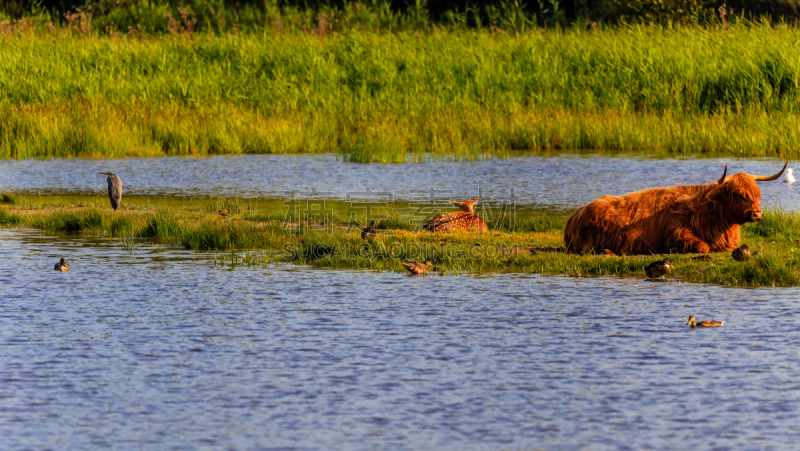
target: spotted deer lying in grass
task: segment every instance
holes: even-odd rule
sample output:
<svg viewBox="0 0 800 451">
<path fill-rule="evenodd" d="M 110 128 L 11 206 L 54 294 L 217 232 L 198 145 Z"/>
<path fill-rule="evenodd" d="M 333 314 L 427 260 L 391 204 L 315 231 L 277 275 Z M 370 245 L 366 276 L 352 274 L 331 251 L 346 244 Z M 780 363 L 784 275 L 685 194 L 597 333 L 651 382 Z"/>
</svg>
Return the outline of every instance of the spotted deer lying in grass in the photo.
<svg viewBox="0 0 800 451">
<path fill-rule="evenodd" d="M 449 202 L 454 206 L 460 208 L 461 211 L 445 214 L 435 217 L 423 226 L 423 229 L 434 232 L 468 229 L 478 230 L 482 232 L 489 229 L 482 219 L 474 213 L 474 206 L 482 199 L 482 195 L 472 200 L 465 200 L 460 202 L 454 201 Z"/>
</svg>

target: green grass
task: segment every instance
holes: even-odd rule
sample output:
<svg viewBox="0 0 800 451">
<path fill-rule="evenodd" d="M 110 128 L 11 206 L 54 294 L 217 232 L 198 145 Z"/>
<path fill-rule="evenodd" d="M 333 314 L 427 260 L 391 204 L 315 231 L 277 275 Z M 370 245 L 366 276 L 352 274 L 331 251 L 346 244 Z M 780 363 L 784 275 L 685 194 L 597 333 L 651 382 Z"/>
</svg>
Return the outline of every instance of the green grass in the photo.
<svg viewBox="0 0 800 451">
<path fill-rule="evenodd" d="M 94 209 L 86 209 L 78 213 L 74 211 L 54 211 L 44 215 L 37 215 L 31 219 L 31 221 L 25 223 L 32 227 L 41 229 L 62 231 L 72 233 L 77 233 L 87 231 L 103 230 L 110 227 L 110 218 L 102 214 L 100 210 Z"/>
<path fill-rule="evenodd" d="M 514 222 L 506 220 L 490 223 L 492 232 L 483 234 L 469 233 L 432 233 L 419 231 L 420 223 L 410 221 L 397 209 L 384 211 L 386 217 L 375 222 L 380 235 L 373 239 L 361 240 L 359 228 L 350 223 L 349 213 L 344 206 L 336 206 L 325 225 L 286 217 L 281 205 L 271 209 L 228 214 L 224 217 L 215 211 L 200 210 L 196 206 L 123 209 L 115 213 L 108 207 L 65 208 L 42 206 L 56 203 L 44 196 L 39 204 L 20 195 L 21 204 L 0 206 L 0 227 L 30 227 L 72 233 L 105 233 L 118 240 L 126 251 L 133 251 L 138 243 L 152 243 L 219 252 L 218 264 L 251 266 L 265 264 L 267 260 L 325 267 L 406 272 L 401 263 L 406 259 L 431 259 L 441 274 L 510 272 L 556 274 L 578 277 L 613 276 L 643 276 L 641 268 L 656 258 L 652 256 L 620 256 L 572 255 L 551 251 L 562 244 L 563 229 L 567 216 L 559 213 L 520 212 Z M 739 286 L 800 286 L 800 214 L 781 210 L 766 210 L 760 223 L 743 227 L 743 241 L 759 253 L 746 262 L 737 262 L 727 253 L 711 254 L 715 262 L 691 260 L 692 255 L 672 255 L 676 268 L 669 279 Z"/>
<path fill-rule="evenodd" d="M 15 213 L 11 213 L 7 208 L 3 207 L 0 210 L 0 227 L 5 226 L 16 226 L 22 224 L 22 219 L 20 215 Z"/>
<path fill-rule="evenodd" d="M 800 243 L 800 215 L 793 212 L 788 212 L 784 210 L 769 210 L 769 214 L 764 215 L 763 219 L 759 222 L 748 226 L 747 231 L 749 236 L 767 238 L 784 242 Z"/>
<path fill-rule="evenodd" d="M 533 30 L 522 33 L 434 29 L 422 33 L 345 31 L 320 35 L 298 31 L 231 34 L 198 33 L 155 37 L 89 36 L 59 28 L 52 32 L 35 29 L 0 33 L 0 158 L 111 157 L 181 155 L 336 152 L 348 160 L 388 162 L 421 161 L 431 156 L 469 160 L 526 152 L 600 149 L 615 152 L 800 157 L 800 59 L 800 29 L 791 26 L 736 25 L 727 29 L 693 27 L 668 28 L 631 26 L 590 31 L 578 29 Z"/>
</svg>

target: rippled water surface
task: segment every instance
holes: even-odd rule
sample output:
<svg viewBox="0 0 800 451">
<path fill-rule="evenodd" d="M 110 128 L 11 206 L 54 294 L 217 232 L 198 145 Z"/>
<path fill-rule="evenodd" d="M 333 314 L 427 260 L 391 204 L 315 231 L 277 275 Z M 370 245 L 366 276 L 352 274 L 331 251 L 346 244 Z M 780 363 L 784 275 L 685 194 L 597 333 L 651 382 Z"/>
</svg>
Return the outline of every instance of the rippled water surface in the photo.
<svg viewBox="0 0 800 451">
<path fill-rule="evenodd" d="M 518 204 L 554 209 L 570 209 L 606 194 L 618 195 L 652 187 L 711 183 L 721 176 L 725 164 L 729 164 L 730 173 L 745 172 L 769 176 L 779 171 L 784 162 L 772 159 L 752 160 L 685 158 L 681 159 L 615 158 L 603 156 L 520 157 L 467 163 L 459 162 L 431 162 L 416 164 L 364 164 L 340 162 L 334 155 L 312 156 L 260 156 L 223 156 L 204 158 L 142 158 L 111 160 L 16 160 L 0 162 L 0 190 L 44 194 L 87 193 L 104 194 L 106 189 L 105 178 L 96 173 L 111 170 L 121 177 L 127 194 L 203 197 L 218 194 L 231 197 L 235 192 L 244 197 L 285 197 L 284 191 L 299 189 L 308 192 L 311 186 L 335 199 L 345 199 L 348 193 L 363 192 L 369 188 L 376 192 L 391 192 L 396 200 L 416 199 L 419 194 L 412 191 L 433 188 L 445 190 L 444 195 L 460 199 L 483 193 L 487 202 L 513 197 Z M 779 205 L 792 210 L 800 209 L 800 187 L 777 182 L 760 183 L 765 206 Z"/>
<path fill-rule="evenodd" d="M 652 283 L 639 279 L 584 279 L 522 275 L 413 277 L 404 274 L 321 270 L 292 266 L 226 269 L 215 267 L 210 254 L 145 246 L 124 253 L 121 243 L 100 238 L 59 236 L 35 231 L 0 231 L 0 437 L 3 449 L 262 449 L 266 447 L 436 449 L 686 449 L 694 447 L 784 449 L 797 444 L 800 389 L 798 289 L 736 289 L 678 283 Z M 726 321 L 722 328 L 690 330 L 683 325 L 689 314 Z M 63 255 L 74 268 L 68 273 L 53 272 L 52 266 Z"/>
</svg>

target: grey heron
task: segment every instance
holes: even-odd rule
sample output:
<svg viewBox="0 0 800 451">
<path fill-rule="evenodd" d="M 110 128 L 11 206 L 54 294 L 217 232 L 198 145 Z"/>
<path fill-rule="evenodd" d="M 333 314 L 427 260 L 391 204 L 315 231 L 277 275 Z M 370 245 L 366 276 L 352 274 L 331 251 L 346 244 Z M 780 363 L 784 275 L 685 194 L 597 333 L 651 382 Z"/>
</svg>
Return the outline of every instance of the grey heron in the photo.
<svg viewBox="0 0 800 451">
<path fill-rule="evenodd" d="M 122 195 L 122 183 L 119 177 L 118 177 L 112 172 L 107 172 L 103 173 L 98 173 L 107 176 L 108 189 L 108 193 L 112 208 L 116 211 L 119 207 Z"/>
</svg>

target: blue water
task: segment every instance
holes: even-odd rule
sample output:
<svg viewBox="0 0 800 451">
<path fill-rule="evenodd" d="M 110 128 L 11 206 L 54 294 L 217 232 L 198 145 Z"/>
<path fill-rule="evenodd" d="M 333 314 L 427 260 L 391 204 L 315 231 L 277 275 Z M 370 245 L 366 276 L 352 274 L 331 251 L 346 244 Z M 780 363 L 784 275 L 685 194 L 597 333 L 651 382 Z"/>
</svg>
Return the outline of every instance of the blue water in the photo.
<svg viewBox="0 0 800 451">
<path fill-rule="evenodd" d="M 212 254 L 146 246 L 125 252 L 122 243 L 99 237 L 53 235 L 45 232 L 1 230 L 0 239 L 0 441 L 2 449 L 262 449 L 270 447 L 341 449 L 682 449 L 692 448 L 783 449 L 795 447 L 799 438 L 800 289 L 743 289 L 638 279 L 548 277 L 535 275 L 439 276 L 414 277 L 405 274 L 323 270 L 287 265 L 250 268 L 215 267 Z M 684 326 L 688 315 L 727 321 L 722 328 L 690 330 Z M 73 268 L 66 274 L 51 268 L 62 255 Z"/>
<path fill-rule="evenodd" d="M 745 172 L 761 175 L 772 175 L 782 169 L 783 161 L 772 159 L 747 160 L 743 159 L 615 157 L 592 155 L 568 155 L 553 157 L 518 157 L 466 163 L 438 161 L 415 164 L 363 164 L 342 162 L 334 155 L 258 155 L 254 156 L 219 156 L 204 158 L 176 157 L 170 158 L 22 160 L 0 161 L 0 192 L 55 194 L 94 194 L 102 198 L 107 191 L 106 179 L 97 172 L 113 171 L 122 179 L 125 194 L 204 198 L 212 195 L 289 199 L 285 192 L 295 190 L 310 194 L 314 188 L 322 195 L 302 195 L 298 197 L 346 200 L 354 196 L 382 202 L 391 201 L 428 202 L 435 200 L 461 200 L 483 194 L 483 205 L 504 203 L 541 209 L 570 210 L 606 194 L 617 195 L 648 188 L 712 183 L 721 177 L 725 165 L 729 164 L 729 173 Z M 791 210 L 800 210 L 800 186 L 775 181 L 760 183 L 764 206 L 779 206 Z M 376 195 L 364 196 L 369 189 Z M 435 190 L 432 200 L 430 188 Z"/>
</svg>

